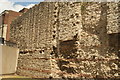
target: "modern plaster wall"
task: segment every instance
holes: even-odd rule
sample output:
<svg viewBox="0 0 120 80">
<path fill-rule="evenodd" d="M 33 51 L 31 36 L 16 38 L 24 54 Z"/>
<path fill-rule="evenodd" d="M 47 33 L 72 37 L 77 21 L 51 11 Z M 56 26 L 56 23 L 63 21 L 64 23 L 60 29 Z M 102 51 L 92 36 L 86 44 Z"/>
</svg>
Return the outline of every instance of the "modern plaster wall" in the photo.
<svg viewBox="0 0 120 80">
<path fill-rule="evenodd" d="M 17 48 L 15 48 L 3 45 L 0 45 L 0 51 L 1 49 L 0 54 L 1 58 L 0 59 L 0 70 L 3 70 L 1 71 L 0 72 L 0 74 L 6 74 L 15 73 L 16 72 L 18 57 L 19 49 Z"/>
</svg>

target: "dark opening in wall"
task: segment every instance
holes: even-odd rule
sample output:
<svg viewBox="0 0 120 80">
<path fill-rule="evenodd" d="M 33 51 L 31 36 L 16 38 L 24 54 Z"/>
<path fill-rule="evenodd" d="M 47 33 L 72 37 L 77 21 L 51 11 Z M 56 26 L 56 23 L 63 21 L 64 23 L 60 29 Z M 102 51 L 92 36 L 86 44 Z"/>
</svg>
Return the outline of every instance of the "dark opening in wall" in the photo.
<svg viewBox="0 0 120 80">
<path fill-rule="evenodd" d="M 64 41 L 60 41 L 59 45 L 60 57 L 67 59 L 76 59 L 78 55 L 76 52 L 77 52 L 76 42 L 76 38 L 74 37 L 73 39 Z M 70 65 L 70 61 L 64 60 L 59 60 L 57 64 L 58 64 L 58 68 L 59 67 L 61 71 L 66 71 L 68 73 L 76 73 L 76 72 L 75 68 L 74 68 L 70 66 L 68 65 Z"/>
<path fill-rule="evenodd" d="M 56 33 L 56 31 L 52 31 L 55 33 Z"/>
<path fill-rule="evenodd" d="M 57 47 L 53 46 L 53 50 L 50 54 L 50 55 L 54 55 L 55 53 L 55 57 L 58 57 L 57 52 Z"/>
<path fill-rule="evenodd" d="M 42 51 L 38 51 L 41 53 L 42 53 Z"/>
<path fill-rule="evenodd" d="M 73 26 L 76 26 L 75 22 L 74 24 L 73 22 Z"/>
<path fill-rule="evenodd" d="M 120 33 L 116 33 L 112 34 L 109 34 L 109 46 L 115 48 L 120 48 Z"/>
<path fill-rule="evenodd" d="M 44 52 L 44 50 L 41 51 Z"/>
<path fill-rule="evenodd" d="M 57 10 L 57 7 L 53 8 L 56 10 Z"/>
<path fill-rule="evenodd" d="M 66 41 L 60 41 L 60 46 L 59 44 L 60 48 L 59 46 L 60 52 L 60 54 L 65 58 L 74 58 L 78 55 L 76 54 L 75 54 L 77 50 L 75 43 L 76 43 L 76 40 L 68 40 Z"/>
<path fill-rule="evenodd" d="M 57 12 L 52 12 L 55 14 Z"/>
<path fill-rule="evenodd" d="M 94 16 L 91 16 L 91 18 L 94 18 Z"/>
<path fill-rule="evenodd" d="M 77 19 L 79 16 L 79 14 L 78 13 L 75 14 L 76 16 Z"/>
<path fill-rule="evenodd" d="M 79 24 L 81 22 L 76 22 L 76 24 Z"/>
<path fill-rule="evenodd" d="M 54 15 L 54 17 L 57 17 L 57 15 Z"/>
<path fill-rule="evenodd" d="M 55 35 L 53 35 L 54 40 L 55 39 Z"/>
<path fill-rule="evenodd" d="M 53 48 L 53 50 L 56 50 L 57 49 L 54 45 Z"/>
<path fill-rule="evenodd" d="M 112 33 L 114 34 L 109 34 L 109 42 L 110 50 L 115 53 L 119 55 L 117 56 L 120 57 L 120 33 Z"/>
</svg>

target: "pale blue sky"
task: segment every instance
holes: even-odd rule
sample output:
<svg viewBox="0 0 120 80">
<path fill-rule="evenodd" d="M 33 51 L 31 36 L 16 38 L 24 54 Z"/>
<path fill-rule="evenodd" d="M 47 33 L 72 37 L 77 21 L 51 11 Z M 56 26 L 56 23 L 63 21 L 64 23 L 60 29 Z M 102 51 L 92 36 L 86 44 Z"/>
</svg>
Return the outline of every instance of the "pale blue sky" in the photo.
<svg viewBox="0 0 120 80">
<path fill-rule="evenodd" d="M 41 2 L 45 0 L 10 0 L 8 1 L 15 2 L 15 4 L 19 4 L 25 6 L 29 5 L 30 4 L 39 4 L 37 3 Z"/>
<path fill-rule="evenodd" d="M 10 0 L 8 1 L 17 2 L 40 2 L 45 0 Z"/>
<path fill-rule="evenodd" d="M 15 4 L 17 4 L 21 5 L 26 6 L 30 4 L 38 4 L 40 2 L 15 2 Z"/>
<path fill-rule="evenodd" d="M 36 4 L 40 3 L 41 2 L 45 0 L 0 0 L 0 13 L 4 11 L 4 10 L 8 10 L 19 11 L 24 8 L 30 8 Z"/>
</svg>

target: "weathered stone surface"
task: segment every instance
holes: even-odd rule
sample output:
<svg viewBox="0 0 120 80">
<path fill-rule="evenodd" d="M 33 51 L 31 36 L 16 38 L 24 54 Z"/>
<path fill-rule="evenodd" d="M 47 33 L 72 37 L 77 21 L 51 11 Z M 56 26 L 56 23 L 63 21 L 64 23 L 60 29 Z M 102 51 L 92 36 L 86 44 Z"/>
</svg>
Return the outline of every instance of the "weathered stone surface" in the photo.
<svg viewBox="0 0 120 80">
<path fill-rule="evenodd" d="M 115 3 L 112 2 L 107 4 L 108 6 L 108 13 L 107 18 L 108 24 L 107 26 L 108 32 L 106 33 L 110 34 L 115 33 L 119 33 L 120 31 L 120 1 L 119 3 Z"/>
<path fill-rule="evenodd" d="M 11 41 L 13 41 L 17 43 L 23 54 L 20 54 L 19 60 L 18 69 L 17 73 L 20 75 L 23 75 L 35 77 L 47 77 L 47 78 L 51 76 L 55 78 L 66 77 L 85 77 L 89 78 L 96 77 L 118 77 L 119 67 L 118 68 L 119 62 L 119 55 L 118 50 L 119 52 L 119 46 L 116 44 L 119 44 L 119 35 L 112 35 L 108 34 L 108 33 L 112 26 L 111 22 L 109 22 L 113 20 L 113 15 L 109 16 L 108 12 L 111 14 L 115 12 L 110 10 L 114 7 L 110 6 L 114 3 L 101 3 L 95 2 L 97 3 L 87 2 L 83 3 L 77 2 L 42 2 L 29 10 L 20 17 L 13 22 L 11 26 Z M 44 70 L 48 70 L 48 72 L 40 72 L 40 69 Z M 117 41 L 118 41 L 115 45 L 109 43 Z M 115 37 L 112 40 L 111 37 Z M 32 73 L 36 73 L 33 76 Z M 108 10 L 108 6 L 110 7 Z M 46 76 L 44 75 L 49 74 Z"/>
</svg>

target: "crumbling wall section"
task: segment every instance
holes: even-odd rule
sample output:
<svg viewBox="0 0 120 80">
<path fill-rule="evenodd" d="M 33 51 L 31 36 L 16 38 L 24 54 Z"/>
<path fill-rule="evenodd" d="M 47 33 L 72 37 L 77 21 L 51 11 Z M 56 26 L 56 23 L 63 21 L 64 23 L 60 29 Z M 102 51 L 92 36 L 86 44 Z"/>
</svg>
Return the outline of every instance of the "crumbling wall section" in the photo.
<svg viewBox="0 0 120 80">
<path fill-rule="evenodd" d="M 79 31 L 81 27 L 82 23 L 81 25 L 81 3 L 67 2 L 59 2 L 55 4 L 54 17 L 55 21 L 54 19 L 54 29 L 56 32 L 54 36 L 53 34 L 54 40 L 55 44 L 56 43 L 53 47 L 54 48 L 53 51 L 52 58 L 55 58 L 52 60 L 51 61 L 54 67 L 51 69 L 56 70 L 57 73 L 58 71 L 58 75 L 56 76 L 55 72 L 54 74 L 53 72 L 52 75 L 53 77 L 63 77 L 65 75 L 65 77 L 68 77 L 69 73 L 73 72 L 73 70 L 69 70 L 73 67 L 68 68 L 70 67 L 65 67 L 65 65 L 69 65 L 69 60 L 67 64 L 66 63 L 66 59 L 68 59 L 72 57 L 72 59 L 74 59 L 76 51 L 77 51 L 76 48 L 76 44 L 75 46 L 76 41 L 76 37 L 79 33 Z M 65 74 L 63 74 L 64 72 Z"/>
<path fill-rule="evenodd" d="M 51 72 L 50 73 L 51 67 L 51 63 L 49 59 L 50 58 L 50 54 L 52 51 L 52 45 L 53 35 L 52 37 L 53 31 L 52 23 L 53 17 L 52 19 L 53 13 L 53 9 L 54 5 L 52 2 L 51 4 L 49 3 L 41 2 L 41 3 L 28 10 L 28 11 L 14 21 L 11 26 L 11 39 L 10 39 L 12 42 L 16 42 L 18 47 L 20 48 L 20 54 L 18 64 L 17 74 L 31 77 L 41 78 L 48 78 L 50 76 Z"/>
<path fill-rule="evenodd" d="M 31 50 L 33 50 L 43 48 L 46 46 L 47 46 L 51 45 L 51 41 L 50 43 L 52 36 L 51 38 L 52 31 L 51 33 L 52 27 L 51 28 L 50 24 L 52 17 L 50 17 L 51 15 L 49 11 L 50 11 L 48 5 L 48 3 L 43 3 L 45 2 L 41 3 L 40 5 L 37 5 L 30 9 L 20 17 L 13 22 L 11 26 L 11 40 L 12 42 L 16 42 L 17 43 L 19 48 L 24 51 Z M 17 34 L 19 35 L 14 35 Z"/>
<path fill-rule="evenodd" d="M 56 40 L 57 45 L 55 49 L 55 51 L 58 56 L 59 60 L 56 60 L 58 69 L 62 71 L 60 75 L 59 73 L 59 76 L 70 77 L 93 77 L 97 78 L 111 77 L 118 77 L 118 70 L 119 72 L 118 63 L 118 54 L 116 53 L 112 53 L 109 44 L 110 39 L 108 33 L 107 35 L 108 30 L 107 28 L 108 24 L 107 23 L 108 19 L 107 12 L 108 8 L 107 3 L 100 3 L 88 2 L 90 3 L 84 2 L 86 3 L 58 3 L 57 6 L 59 7 L 57 11 L 58 11 L 58 14 L 54 16 L 57 17 L 56 27 L 57 29 L 58 34 L 55 36 L 58 36 Z"/>
<path fill-rule="evenodd" d="M 81 64 L 80 70 L 81 70 L 80 72 L 88 74 L 94 76 L 99 77 L 103 77 L 118 76 L 118 66 L 116 62 L 119 61 L 114 59 L 118 59 L 118 56 L 116 54 L 112 54 L 109 50 L 109 40 L 107 32 L 107 3 L 96 3 L 90 2 L 92 3 L 83 3 L 81 10 L 82 10 L 82 22 L 83 28 L 80 34 L 79 43 L 79 54 L 80 58 L 84 59 L 88 59 L 85 61 L 80 61 L 80 66 Z M 113 67 L 111 67 L 114 63 L 116 66 L 116 73 L 114 73 Z M 84 65 L 84 67 L 81 66 Z"/>
<path fill-rule="evenodd" d="M 89 77 L 100 78 L 114 77 L 118 77 L 119 68 L 118 67 L 118 61 L 119 57 L 118 57 L 117 53 L 112 53 L 109 44 L 109 35 L 106 33 L 108 32 L 107 25 L 108 25 L 107 22 L 108 21 L 107 12 L 108 8 L 107 3 L 100 3 L 88 2 L 90 3 L 85 2 L 85 3 L 71 3 L 58 4 L 58 5 L 60 9 L 58 9 L 59 13 L 58 17 L 58 25 L 57 25 L 59 33 L 58 34 L 58 41 L 57 43 L 58 45 L 56 49 L 57 49 L 58 57 L 61 59 L 57 60 L 57 64 L 59 68 L 62 72 L 63 73 L 58 76 L 71 77 Z M 81 15 L 80 16 L 80 17 L 77 16 Z M 61 7 L 62 5 L 62 9 Z M 64 10 L 64 14 L 63 12 Z M 70 33 L 69 31 L 70 29 Z"/>
<path fill-rule="evenodd" d="M 21 49 L 21 53 L 19 58 L 18 69 L 17 74 L 22 75 L 28 74 L 25 76 L 40 77 L 45 77 L 47 78 L 51 76 L 55 78 L 66 77 L 71 77 L 71 78 L 75 77 L 82 78 L 80 77 L 86 78 L 84 77 L 91 78 L 101 78 L 116 77 L 120 76 L 118 74 L 119 70 L 118 66 L 119 62 L 118 59 L 119 59 L 115 52 L 111 52 L 111 48 L 109 45 L 110 42 L 108 33 L 108 26 L 109 24 L 108 19 L 110 19 L 107 14 L 108 14 L 108 5 L 107 3 L 89 2 L 79 3 L 81 2 L 44 2 L 35 6 L 29 10 L 20 17 L 13 22 L 11 26 L 11 41 L 13 41 L 17 43 L 19 48 Z"/>
</svg>

